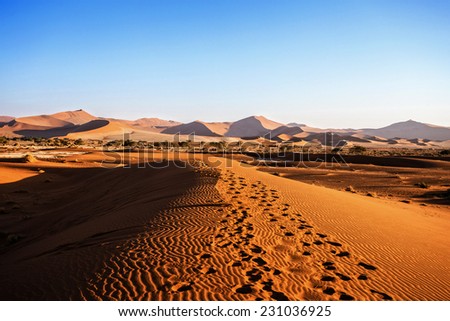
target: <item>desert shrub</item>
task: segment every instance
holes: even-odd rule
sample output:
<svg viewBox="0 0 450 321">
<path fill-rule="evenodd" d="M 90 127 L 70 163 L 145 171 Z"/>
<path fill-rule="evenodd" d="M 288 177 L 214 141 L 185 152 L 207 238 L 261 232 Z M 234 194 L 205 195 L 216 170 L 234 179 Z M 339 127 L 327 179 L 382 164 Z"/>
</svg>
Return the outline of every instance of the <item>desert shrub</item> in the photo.
<svg viewBox="0 0 450 321">
<path fill-rule="evenodd" d="M 350 185 L 346 187 L 345 191 L 352 192 L 352 193 L 356 193 L 356 191 L 353 187 L 353 186 Z"/>
<path fill-rule="evenodd" d="M 445 156 L 446 155 L 450 155 L 450 150 L 443 150 L 439 152 L 439 154 Z"/>
<path fill-rule="evenodd" d="M 83 145 L 84 143 L 82 139 L 80 138 L 74 141 L 74 145 Z"/>
<path fill-rule="evenodd" d="M 354 146 L 349 149 L 350 154 L 351 153 L 356 154 L 361 154 L 365 152 L 366 152 L 367 149 L 365 147 L 357 145 Z"/>
<path fill-rule="evenodd" d="M 123 146 L 128 147 L 132 147 L 136 145 L 137 143 L 135 141 L 128 139 L 123 142 Z"/>
</svg>

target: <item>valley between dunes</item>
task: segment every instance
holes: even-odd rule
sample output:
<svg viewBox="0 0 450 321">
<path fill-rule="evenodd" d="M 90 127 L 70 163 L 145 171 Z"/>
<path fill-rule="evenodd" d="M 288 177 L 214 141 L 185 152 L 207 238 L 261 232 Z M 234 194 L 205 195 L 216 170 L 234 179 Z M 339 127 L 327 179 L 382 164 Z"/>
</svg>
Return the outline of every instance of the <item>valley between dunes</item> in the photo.
<svg viewBox="0 0 450 321">
<path fill-rule="evenodd" d="M 156 155 L 152 167 L 139 168 L 143 160 L 136 154 L 130 153 L 131 165 L 126 169 L 120 163 L 104 165 L 104 154 L 94 153 L 67 158 L 65 163 L 39 161 L 31 163 L 0 163 L 0 259 L 0 299 L 5 300 L 450 300 L 450 217 L 446 208 L 428 207 L 371 198 L 303 183 L 259 171 L 254 167 L 228 159 L 203 155 L 179 154 L 166 163 L 167 155 Z"/>
</svg>

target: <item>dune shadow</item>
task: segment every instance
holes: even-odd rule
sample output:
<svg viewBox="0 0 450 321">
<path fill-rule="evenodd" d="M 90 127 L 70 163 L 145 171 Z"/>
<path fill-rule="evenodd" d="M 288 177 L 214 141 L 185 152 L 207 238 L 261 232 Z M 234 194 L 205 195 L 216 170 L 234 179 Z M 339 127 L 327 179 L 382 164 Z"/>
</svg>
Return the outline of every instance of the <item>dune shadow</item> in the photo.
<svg viewBox="0 0 450 321">
<path fill-rule="evenodd" d="M 0 184 L 0 208 L 6 209 L 0 216 L 0 300 L 54 300 L 83 299 L 80 291 L 109 258 L 118 254 L 122 244 L 137 237 L 141 233 L 168 207 L 171 201 L 181 196 L 196 183 L 196 173 L 171 162 L 166 168 L 141 168 L 137 165 L 130 168 L 67 168 L 47 167 L 44 173 L 12 183 Z"/>
<path fill-rule="evenodd" d="M 109 124 L 109 121 L 105 120 L 94 120 L 82 125 L 66 126 L 62 127 L 40 130 L 18 130 L 13 132 L 16 134 L 21 135 L 25 137 L 33 137 L 50 138 L 62 136 L 65 136 L 71 133 L 77 133 L 81 132 L 94 130 L 105 126 Z"/>
</svg>

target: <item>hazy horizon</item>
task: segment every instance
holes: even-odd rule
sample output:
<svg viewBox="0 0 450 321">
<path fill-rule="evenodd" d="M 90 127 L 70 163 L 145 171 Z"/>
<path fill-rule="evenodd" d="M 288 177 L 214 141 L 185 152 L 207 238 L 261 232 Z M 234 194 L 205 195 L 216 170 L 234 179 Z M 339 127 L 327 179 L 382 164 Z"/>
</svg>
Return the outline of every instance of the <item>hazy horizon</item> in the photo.
<svg viewBox="0 0 450 321">
<path fill-rule="evenodd" d="M 152 117 L 188 122 L 198 119 L 206 121 L 233 121 L 253 115 L 261 115 L 282 123 L 296 122 L 323 128 L 375 128 L 410 119 L 443 126 L 450 126 L 450 38 L 449 3 L 444 1 L 228 1 L 224 2 L 206 1 L 0 1 L 0 30 L 3 36 L 0 42 L 0 115 L 22 116 L 53 113 L 81 108 L 96 116 L 129 119 Z"/>
</svg>

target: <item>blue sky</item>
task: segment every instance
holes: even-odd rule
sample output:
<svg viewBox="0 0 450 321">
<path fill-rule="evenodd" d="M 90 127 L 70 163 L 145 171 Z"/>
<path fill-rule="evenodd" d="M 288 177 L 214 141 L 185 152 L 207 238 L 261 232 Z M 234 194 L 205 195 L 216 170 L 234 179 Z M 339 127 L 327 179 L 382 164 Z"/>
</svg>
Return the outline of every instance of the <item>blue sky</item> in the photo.
<svg viewBox="0 0 450 321">
<path fill-rule="evenodd" d="M 201 1 L 77 0 L 42 1 L 0 0 L 0 115 L 16 115 L 47 114 L 65 110 L 83 108 L 95 115 L 131 119 L 142 117 L 158 117 L 183 121 L 199 119 L 210 121 L 236 120 L 251 115 L 263 115 L 281 122 L 298 122 L 320 127 L 377 127 L 408 119 L 450 126 L 450 1 L 321 1 L 205 0 Z"/>
</svg>

